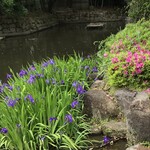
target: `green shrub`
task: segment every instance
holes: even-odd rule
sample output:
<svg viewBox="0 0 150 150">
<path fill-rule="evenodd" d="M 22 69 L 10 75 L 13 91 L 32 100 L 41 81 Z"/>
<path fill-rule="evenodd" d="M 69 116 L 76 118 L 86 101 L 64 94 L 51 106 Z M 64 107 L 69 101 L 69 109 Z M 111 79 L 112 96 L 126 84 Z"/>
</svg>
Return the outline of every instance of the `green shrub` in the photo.
<svg viewBox="0 0 150 150">
<path fill-rule="evenodd" d="M 140 21 L 135 24 L 128 24 L 125 29 L 121 31 L 115 35 L 112 35 L 104 41 L 99 46 L 100 50 L 98 53 L 98 55 L 101 59 L 102 64 L 101 68 L 105 69 L 105 78 L 106 76 L 108 82 L 111 86 L 120 87 L 127 86 L 125 87 L 136 88 L 145 88 L 149 86 L 150 86 L 148 82 L 149 80 L 149 76 L 148 76 L 150 69 L 149 57 L 150 45 L 150 21 L 146 21 L 142 20 L 143 21 Z M 128 57 L 131 57 L 129 62 Z"/>
<path fill-rule="evenodd" d="M 22 69 L 19 73 L 15 75 L 11 70 L 12 75 L 8 74 L 8 83 L 3 83 L 0 87 L 1 96 L 2 98 L 0 104 L 1 111 L 0 114 L 0 149 L 7 149 L 11 150 L 16 149 L 20 150 L 51 149 L 80 149 L 87 145 L 88 141 L 86 136 L 89 132 L 89 127 L 85 120 L 85 116 L 81 113 L 83 106 L 82 98 L 84 93 L 86 89 L 88 89 L 87 79 L 90 72 L 97 71 L 95 66 L 95 62 L 89 58 L 85 59 L 75 56 L 77 57 L 70 57 L 66 60 L 60 60 L 56 58 L 52 59 L 46 60 L 42 63 L 35 63 L 31 65 L 26 69 Z"/>
<path fill-rule="evenodd" d="M 23 15 L 27 14 L 27 10 L 23 5 L 21 2 L 22 1 L 12 0 L 4 0 L 0 1 L 0 14 L 5 15 L 10 15 L 8 16 L 15 15 Z"/>
<path fill-rule="evenodd" d="M 137 21 L 143 18 L 148 19 L 150 19 L 150 1 L 148 0 L 132 0 L 129 4 L 128 16 L 132 18 L 133 20 Z"/>
</svg>

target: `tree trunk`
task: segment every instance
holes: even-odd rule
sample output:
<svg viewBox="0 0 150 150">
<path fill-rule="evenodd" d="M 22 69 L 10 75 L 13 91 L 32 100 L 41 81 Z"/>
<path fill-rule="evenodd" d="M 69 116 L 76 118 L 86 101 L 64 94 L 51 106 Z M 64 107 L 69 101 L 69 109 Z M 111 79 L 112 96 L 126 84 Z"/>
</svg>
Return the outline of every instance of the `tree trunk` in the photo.
<svg viewBox="0 0 150 150">
<path fill-rule="evenodd" d="M 52 12 L 52 10 L 53 6 L 56 1 L 57 0 L 48 0 L 48 11 L 51 12 Z"/>
</svg>

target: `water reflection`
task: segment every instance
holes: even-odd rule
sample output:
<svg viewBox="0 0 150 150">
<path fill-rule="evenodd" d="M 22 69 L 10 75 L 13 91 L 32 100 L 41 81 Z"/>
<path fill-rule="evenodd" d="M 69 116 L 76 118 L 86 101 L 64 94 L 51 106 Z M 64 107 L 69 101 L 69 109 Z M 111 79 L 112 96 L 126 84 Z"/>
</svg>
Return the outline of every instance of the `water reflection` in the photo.
<svg viewBox="0 0 150 150">
<path fill-rule="evenodd" d="M 19 71 L 21 67 L 25 65 L 34 61 L 40 61 L 44 58 L 48 57 L 52 57 L 55 55 L 60 57 L 64 55 L 73 54 L 74 50 L 79 53 L 84 55 L 96 53 L 97 49 L 96 48 L 93 44 L 94 41 L 99 40 L 97 41 L 102 40 L 104 39 L 112 33 L 116 33 L 119 29 L 124 27 L 124 22 L 110 22 L 105 25 L 104 29 L 100 30 L 89 30 L 85 29 L 86 24 L 67 24 L 59 25 L 49 29 L 29 35 L 25 36 L 11 37 L 0 41 L 0 79 L 5 80 L 5 76 L 9 71 L 9 67 L 13 69 L 15 72 Z"/>
</svg>

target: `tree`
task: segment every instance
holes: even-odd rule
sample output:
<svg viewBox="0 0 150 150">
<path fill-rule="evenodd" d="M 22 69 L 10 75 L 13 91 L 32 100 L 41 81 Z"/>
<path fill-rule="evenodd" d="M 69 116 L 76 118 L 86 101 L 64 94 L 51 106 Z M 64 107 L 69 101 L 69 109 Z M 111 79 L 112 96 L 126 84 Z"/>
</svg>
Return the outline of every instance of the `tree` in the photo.
<svg viewBox="0 0 150 150">
<path fill-rule="evenodd" d="M 48 11 L 51 12 L 52 12 L 52 7 L 53 9 L 54 4 L 56 1 L 57 0 L 48 0 Z"/>
</svg>

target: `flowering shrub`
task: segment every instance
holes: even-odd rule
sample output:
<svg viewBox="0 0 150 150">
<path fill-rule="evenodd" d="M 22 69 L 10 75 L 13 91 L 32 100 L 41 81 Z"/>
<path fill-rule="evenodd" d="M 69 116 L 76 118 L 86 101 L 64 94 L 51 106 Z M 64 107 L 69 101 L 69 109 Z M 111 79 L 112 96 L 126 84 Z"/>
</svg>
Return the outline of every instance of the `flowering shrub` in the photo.
<svg viewBox="0 0 150 150">
<path fill-rule="evenodd" d="M 150 86 L 150 83 L 148 82 L 150 79 L 149 72 L 150 74 L 150 51 L 140 48 L 140 45 L 134 47 L 137 47 L 137 49 L 135 52 L 131 52 L 131 51 L 115 53 L 111 54 L 111 63 L 112 63 L 108 68 L 107 74 L 109 81 L 108 81 L 110 85 L 118 87 L 126 86 L 128 87 L 141 88 L 145 88 L 149 86 Z"/>
<path fill-rule="evenodd" d="M 23 68 L 19 73 L 15 74 L 11 70 L 11 74 L 7 74 L 8 82 L 0 85 L 1 100 L 0 105 L 1 112 L 0 113 L 0 149 L 7 149 L 11 150 L 16 149 L 20 150 L 53 149 L 53 148 L 60 149 L 75 149 L 77 150 L 83 148 L 88 142 L 86 136 L 89 132 L 89 128 L 87 123 L 85 121 L 85 116 L 81 113 L 83 106 L 82 99 L 83 95 L 88 88 L 87 79 L 90 73 L 95 71 L 95 61 L 89 58 L 88 59 L 84 59 L 77 57 L 69 57 L 68 60 L 60 60 L 56 58 L 47 60 L 40 64 L 35 63 L 27 68 L 28 69 Z"/>
<path fill-rule="evenodd" d="M 112 86 L 120 87 L 124 86 L 134 88 L 145 88 L 149 86 L 150 86 L 148 80 L 149 82 L 150 64 L 150 31 L 149 29 L 150 25 L 150 21 L 146 21 L 142 20 L 135 24 L 131 24 L 127 25 L 125 29 L 121 31 L 116 35 L 113 35 L 108 38 L 99 46 L 100 50 L 98 54 L 98 55 L 101 59 L 101 68 L 105 70 L 105 76 L 107 79 L 108 83 Z"/>
</svg>

